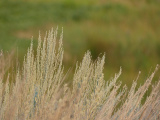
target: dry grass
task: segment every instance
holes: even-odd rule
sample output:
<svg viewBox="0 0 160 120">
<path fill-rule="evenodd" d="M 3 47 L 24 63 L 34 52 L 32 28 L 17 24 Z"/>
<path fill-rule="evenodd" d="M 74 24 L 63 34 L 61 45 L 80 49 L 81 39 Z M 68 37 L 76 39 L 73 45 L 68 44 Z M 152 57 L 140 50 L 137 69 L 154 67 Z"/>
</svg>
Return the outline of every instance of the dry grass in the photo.
<svg viewBox="0 0 160 120">
<path fill-rule="evenodd" d="M 0 80 L 0 119 L 3 120 L 143 120 L 160 120 L 160 79 L 152 88 L 152 92 L 147 98 L 144 104 L 141 104 L 144 95 L 148 89 L 155 74 L 158 69 L 158 65 L 155 70 L 146 81 L 145 83 L 136 90 L 137 79 L 134 81 L 130 90 L 129 91 L 125 85 L 120 91 L 121 82 L 116 82 L 122 72 L 121 67 L 119 73 L 114 76 L 110 82 L 105 82 L 104 78 L 103 69 L 105 57 L 99 58 L 94 63 L 91 59 L 91 55 L 89 51 L 85 54 L 81 64 L 77 63 L 75 73 L 73 79 L 73 83 L 72 88 L 68 87 L 67 83 L 64 83 L 65 78 L 66 78 L 63 72 L 63 67 L 62 63 L 63 57 L 63 43 L 62 45 L 63 32 L 57 44 L 57 30 L 51 29 L 46 36 L 42 42 L 41 37 L 39 35 L 37 51 L 36 57 L 34 54 L 33 47 L 33 42 L 31 45 L 24 60 L 23 67 L 16 71 L 16 83 L 11 83 L 10 84 L 8 80 L 5 84 L 1 81 L 5 78 L 1 77 Z M 3 65 L 0 65 L 1 69 L 3 68 Z M 0 74 L 3 74 L 3 70 L 2 72 Z"/>
</svg>

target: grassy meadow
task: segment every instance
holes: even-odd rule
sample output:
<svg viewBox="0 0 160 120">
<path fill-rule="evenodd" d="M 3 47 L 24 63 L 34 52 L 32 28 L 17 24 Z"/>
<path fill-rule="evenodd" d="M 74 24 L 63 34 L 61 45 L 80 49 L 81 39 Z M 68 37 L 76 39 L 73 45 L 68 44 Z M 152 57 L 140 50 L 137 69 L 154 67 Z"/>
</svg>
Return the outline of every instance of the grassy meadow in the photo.
<svg viewBox="0 0 160 120">
<path fill-rule="evenodd" d="M 143 83 L 155 66 L 160 63 L 160 2 L 157 0 L 120 0 L 122 1 L 114 0 L 83 0 L 79 1 L 73 0 L 1 0 L 0 3 L 0 47 L 5 53 L 14 51 L 15 55 L 15 60 L 10 61 L 13 67 L 17 56 L 19 61 L 22 63 L 24 55 L 31 42 L 31 38 L 33 37 L 34 46 L 36 47 L 39 30 L 43 38 L 49 29 L 59 27 L 59 32 L 63 26 L 64 33 L 63 40 L 65 54 L 64 55 L 64 64 L 69 67 L 64 69 L 67 70 L 70 66 L 75 67 L 76 61 L 81 61 L 86 50 L 90 50 L 93 60 L 105 53 L 106 58 L 105 61 L 105 69 L 104 71 L 106 80 L 113 76 L 115 72 L 119 71 L 120 66 L 122 67 L 123 73 L 120 78 L 124 84 L 131 86 L 133 80 L 138 75 L 138 71 L 142 71 L 138 83 Z M 156 78 L 159 78 L 157 74 Z"/>
</svg>

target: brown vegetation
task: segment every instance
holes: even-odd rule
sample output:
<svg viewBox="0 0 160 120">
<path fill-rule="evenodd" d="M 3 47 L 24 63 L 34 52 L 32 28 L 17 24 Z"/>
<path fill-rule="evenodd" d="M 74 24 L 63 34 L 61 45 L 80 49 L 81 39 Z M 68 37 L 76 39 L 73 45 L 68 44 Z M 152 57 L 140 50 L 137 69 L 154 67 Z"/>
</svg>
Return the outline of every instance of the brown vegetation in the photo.
<svg viewBox="0 0 160 120">
<path fill-rule="evenodd" d="M 153 86 L 150 95 L 146 99 L 144 104 L 141 103 L 144 95 L 148 89 L 155 74 L 159 67 L 157 66 L 155 70 L 146 81 L 144 84 L 137 89 L 136 86 L 138 77 L 133 83 L 129 91 L 125 85 L 120 91 L 121 82 L 116 82 L 122 72 L 122 68 L 110 81 L 105 82 L 104 78 L 103 69 L 105 57 L 99 58 L 94 62 L 91 59 L 91 55 L 89 51 L 87 51 L 81 63 L 76 65 L 76 69 L 74 74 L 72 87 L 70 89 L 64 81 L 66 77 L 63 72 L 63 63 L 62 65 L 63 56 L 62 33 L 57 45 L 57 30 L 53 31 L 53 28 L 44 39 L 42 42 L 40 35 L 39 37 L 36 57 L 33 53 L 33 42 L 31 45 L 24 60 L 23 67 L 18 69 L 16 74 L 15 83 L 9 83 L 9 80 L 5 83 L 2 82 L 4 78 L 2 76 L 3 72 L 1 73 L 0 84 L 0 119 L 3 120 L 51 120 L 118 120 L 143 120 L 141 119 L 150 120 L 156 120 L 160 119 L 160 80 Z M 3 68 L 2 64 L 1 66 Z"/>
</svg>

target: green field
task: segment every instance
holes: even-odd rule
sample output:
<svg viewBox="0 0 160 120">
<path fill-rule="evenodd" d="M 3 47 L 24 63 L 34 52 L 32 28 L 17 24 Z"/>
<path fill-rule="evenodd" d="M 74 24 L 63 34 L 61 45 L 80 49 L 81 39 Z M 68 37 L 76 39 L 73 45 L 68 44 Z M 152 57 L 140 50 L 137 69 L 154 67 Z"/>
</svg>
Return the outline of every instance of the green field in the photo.
<svg viewBox="0 0 160 120">
<path fill-rule="evenodd" d="M 75 67 L 76 61 L 81 61 L 84 54 L 87 50 L 90 50 L 94 60 L 97 56 L 101 56 L 104 52 L 106 56 L 105 71 L 105 78 L 108 79 L 115 74 L 114 73 L 119 71 L 120 66 L 122 67 L 123 73 L 120 79 L 122 79 L 124 83 L 130 86 L 133 79 L 135 79 L 137 75 L 139 70 L 142 71 L 139 83 L 144 82 L 144 78 L 147 78 L 149 73 L 155 68 L 156 64 L 160 64 L 160 2 L 157 0 L 133 0 L 135 1 L 127 0 L 121 0 L 121 2 L 117 2 L 116 0 L 83 0 L 79 1 L 73 0 L 60 0 L 58 1 L 52 0 L 31 0 L 0 0 L 0 49 L 4 49 L 4 52 L 9 51 L 15 51 L 15 56 L 18 56 L 19 60 L 22 61 L 23 57 L 27 50 L 30 44 L 33 35 L 34 43 L 35 47 L 36 47 L 39 30 L 44 38 L 45 32 L 52 28 L 52 26 L 55 30 L 58 25 L 59 29 L 59 34 L 61 33 L 61 29 L 63 26 L 64 34 L 64 64 L 68 66 Z"/>
</svg>

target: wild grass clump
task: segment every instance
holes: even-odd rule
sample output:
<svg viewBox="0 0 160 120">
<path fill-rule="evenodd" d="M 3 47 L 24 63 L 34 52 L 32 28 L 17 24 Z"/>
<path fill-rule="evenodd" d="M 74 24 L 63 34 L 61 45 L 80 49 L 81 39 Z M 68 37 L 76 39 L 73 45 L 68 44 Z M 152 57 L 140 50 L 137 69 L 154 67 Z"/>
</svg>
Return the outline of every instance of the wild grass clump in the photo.
<svg viewBox="0 0 160 120">
<path fill-rule="evenodd" d="M 37 51 L 36 55 L 34 55 L 33 46 L 32 42 L 24 59 L 23 67 L 18 69 L 16 73 L 15 82 L 9 82 L 10 76 L 7 77 L 8 80 L 4 83 L 3 71 L 0 75 L 0 120 L 143 120 L 156 120 L 160 119 L 160 80 L 153 86 L 150 94 L 145 100 L 144 104 L 141 103 L 144 96 L 150 85 L 155 74 L 158 69 L 158 65 L 154 72 L 147 79 L 145 83 L 137 89 L 136 87 L 138 78 L 134 81 L 130 90 L 125 86 L 121 88 L 121 82 L 117 81 L 122 72 L 121 67 L 119 73 L 114 76 L 111 80 L 106 82 L 104 79 L 103 69 L 105 57 L 104 54 L 101 58 L 99 57 L 94 63 L 91 59 L 91 55 L 89 51 L 85 53 L 85 56 L 80 64 L 77 63 L 75 71 L 73 78 L 73 82 L 72 87 L 68 87 L 68 84 L 63 81 L 66 79 L 64 72 L 64 68 L 62 63 L 63 57 L 63 42 L 62 44 L 63 32 L 60 38 L 57 43 L 57 30 L 51 29 L 46 36 L 42 42 L 41 35 L 39 35 Z"/>
</svg>

